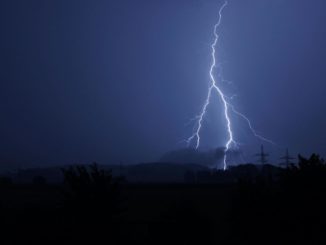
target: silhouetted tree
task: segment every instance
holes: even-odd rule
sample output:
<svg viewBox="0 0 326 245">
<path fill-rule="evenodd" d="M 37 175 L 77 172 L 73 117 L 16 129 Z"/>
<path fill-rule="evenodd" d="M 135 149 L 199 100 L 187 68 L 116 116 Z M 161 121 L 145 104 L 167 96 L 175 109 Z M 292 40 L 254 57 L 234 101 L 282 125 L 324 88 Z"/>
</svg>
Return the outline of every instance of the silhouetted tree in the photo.
<svg viewBox="0 0 326 245">
<path fill-rule="evenodd" d="M 298 161 L 298 166 L 292 165 L 287 168 L 283 176 L 282 175 L 283 184 L 287 187 L 300 188 L 301 190 L 305 189 L 310 188 L 318 189 L 326 187 L 326 167 L 325 160 L 316 154 L 311 154 L 310 158 L 306 158 L 300 155 L 298 157 L 299 163 Z"/>
</svg>

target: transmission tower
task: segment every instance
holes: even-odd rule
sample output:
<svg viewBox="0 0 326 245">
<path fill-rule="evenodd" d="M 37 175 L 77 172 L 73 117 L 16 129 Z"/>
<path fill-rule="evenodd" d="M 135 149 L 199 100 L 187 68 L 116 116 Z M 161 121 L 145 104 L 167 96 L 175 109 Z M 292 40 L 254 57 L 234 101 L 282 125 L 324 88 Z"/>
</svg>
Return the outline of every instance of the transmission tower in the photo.
<svg viewBox="0 0 326 245">
<path fill-rule="evenodd" d="M 289 153 L 288 149 L 287 147 L 285 155 L 280 158 L 281 159 L 285 161 L 280 164 L 281 165 L 286 165 L 284 166 L 288 167 L 292 164 L 294 164 L 290 161 L 295 159 L 295 158 L 290 156 Z"/>
<path fill-rule="evenodd" d="M 258 161 L 263 165 L 267 163 L 267 157 L 270 155 L 264 152 L 264 148 L 262 144 L 261 146 L 261 152 L 254 155 L 260 158 L 259 159 Z"/>
</svg>

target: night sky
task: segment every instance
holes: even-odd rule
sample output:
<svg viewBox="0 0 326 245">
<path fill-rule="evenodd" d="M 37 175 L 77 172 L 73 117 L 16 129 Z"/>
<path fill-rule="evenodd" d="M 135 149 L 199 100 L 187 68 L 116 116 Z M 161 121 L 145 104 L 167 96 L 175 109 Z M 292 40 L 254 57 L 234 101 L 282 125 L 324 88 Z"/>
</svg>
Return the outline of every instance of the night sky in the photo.
<svg viewBox="0 0 326 245">
<path fill-rule="evenodd" d="M 213 27 L 217 20 L 219 8 L 224 1 L 214 0 L 117 0 L 113 1 L 59 0 L 54 1 L 34 0 L 1 0 L 0 5 L 0 107 L 1 111 L 0 130 L 0 167 L 41 166 L 97 161 L 104 164 L 117 163 L 136 163 L 142 161 L 155 161 L 166 152 L 186 147 L 182 141 L 191 135 L 194 122 L 189 120 L 198 114 L 205 99 L 209 82 L 210 44 L 213 39 Z M 226 81 L 220 84 L 228 95 L 237 94 L 233 102 L 236 108 L 247 115 L 258 132 L 276 142 L 279 146 L 265 145 L 266 150 L 272 155 L 271 160 L 276 160 L 287 146 L 294 156 L 299 152 L 305 155 L 316 152 L 326 156 L 326 66 L 326 0 L 230 0 L 223 14 L 217 58 L 223 65 L 223 74 Z M 225 127 L 220 100 L 216 97 L 203 126 L 201 150 L 206 150 L 222 146 L 226 140 Z M 232 119 L 235 137 L 248 161 L 252 161 L 262 142 L 253 137 L 244 121 L 234 115 Z"/>
</svg>

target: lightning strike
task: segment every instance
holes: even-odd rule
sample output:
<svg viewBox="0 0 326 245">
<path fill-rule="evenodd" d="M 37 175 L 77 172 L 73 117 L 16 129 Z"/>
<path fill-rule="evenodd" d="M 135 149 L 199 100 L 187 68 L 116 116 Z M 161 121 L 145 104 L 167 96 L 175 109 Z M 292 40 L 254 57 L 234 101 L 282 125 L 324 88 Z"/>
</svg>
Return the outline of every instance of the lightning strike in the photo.
<svg viewBox="0 0 326 245">
<path fill-rule="evenodd" d="M 225 143 L 223 163 L 223 169 L 226 170 L 227 166 L 227 155 L 232 146 L 237 147 L 238 143 L 234 139 L 234 134 L 232 128 L 232 124 L 230 116 L 230 111 L 239 116 L 247 122 L 249 128 L 255 137 L 259 138 L 259 139 L 275 145 L 275 143 L 268 139 L 258 134 L 252 126 L 252 124 L 248 118 L 243 114 L 237 111 L 232 104 L 228 102 L 229 97 L 227 97 L 219 86 L 214 76 L 214 72 L 217 67 L 221 65 L 216 63 L 216 47 L 218 43 L 219 39 L 219 35 L 217 31 L 221 24 L 222 18 L 222 12 L 228 3 L 226 0 L 219 10 L 218 14 L 218 20 L 214 27 L 214 40 L 211 46 L 211 53 L 212 61 L 209 72 L 210 79 L 210 83 L 206 99 L 201 111 L 200 114 L 195 117 L 196 123 L 194 128 L 194 132 L 186 141 L 189 147 L 190 143 L 195 140 L 195 148 L 198 149 L 200 145 L 200 134 L 203 124 L 204 118 L 207 112 L 207 109 L 210 104 L 212 93 L 215 91 L 221 100 L 223 107 L 227 130 L 227 136 L 228 134 L 227 142 Z"/>
<path fill-rule="evenodd" d="M 236 110 L 233 105 L 229 104 L 229 106 L 235 114 L 236 114 L 242 118 L 247 122 L 247 124 L 253 135 L 261 140 L 273 145 L 276 145 L 276 143 L 271 140 L 264 137 L 256 132 L 256 131 L 253 127 L 251 122 L 248 117 L 247 117 L 243 114 Z"/>
</svg>

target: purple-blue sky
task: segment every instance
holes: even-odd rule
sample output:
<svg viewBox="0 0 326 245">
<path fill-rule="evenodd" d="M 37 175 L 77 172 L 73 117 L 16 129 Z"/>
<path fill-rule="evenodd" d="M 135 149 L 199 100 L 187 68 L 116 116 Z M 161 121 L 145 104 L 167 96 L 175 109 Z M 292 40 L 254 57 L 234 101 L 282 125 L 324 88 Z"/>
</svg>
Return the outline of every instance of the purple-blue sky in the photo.
<svg viewBox="0 0 326 245">
<path fill-rule="evenodd" d="M 104 1 L 69 0 L 43 1 L 3 0 L 0 4 L 0 66 L 0 106 L 1 110 L 0 133 L 0 163 L 4 166 L 28 166 L 97 161 L 101 163 L 131 163 L 156 160 L 165 152 L 184 147 L 179 141 L 191 135 L 192 125 L 188 123 L 200 110 L 205 98 L 209 81 L 210 47 L 213 37 L 212 33 L 222 1 L 204 0 L 174 1 L 126 0 Z M 326 116 L 325 112 L 326 72 L 325 66 L 326 52 L 326 2 L 322 0 L 305 1 L 299 0 L 230 0 L 224 13 L 217 59 L 223 63 L 225 79 L 233 82 L 221 84 L 228 94 L 238 94 L 232 103 L 250 118 L 255 128 L 262 134 L 278 143 L 281 149 L 266 144 L 266 148 L 276 160 L 284 147 L 288 147 L 294 155 L 298 153 L 309 154 L 315 151 L 326 156 Z M 222 146 L 226 140 L 225 129 L 220 102 L 216 97 L 215 104 L 210 107 L 202 133 L 202 150 Z M 253 138 L 245 123 L 234 116 L 233 121 L 235 135 L 248 159 L 259 149 L 260 142 Z"/>
</svg>

